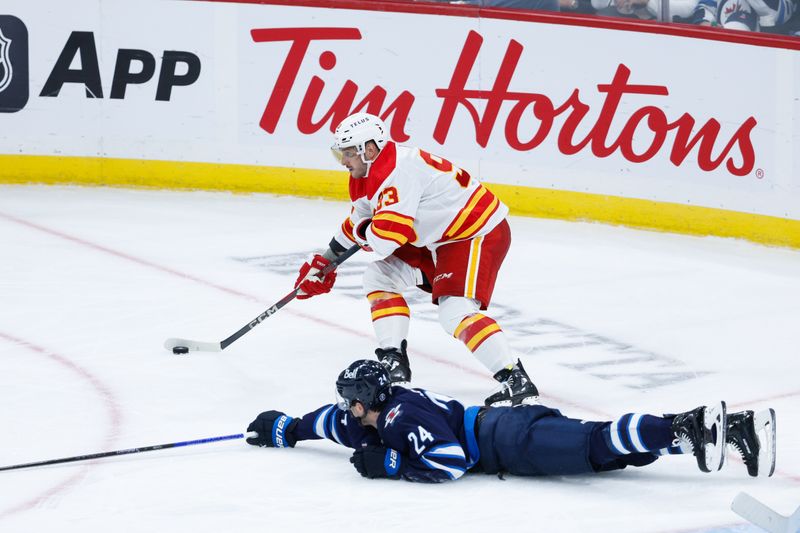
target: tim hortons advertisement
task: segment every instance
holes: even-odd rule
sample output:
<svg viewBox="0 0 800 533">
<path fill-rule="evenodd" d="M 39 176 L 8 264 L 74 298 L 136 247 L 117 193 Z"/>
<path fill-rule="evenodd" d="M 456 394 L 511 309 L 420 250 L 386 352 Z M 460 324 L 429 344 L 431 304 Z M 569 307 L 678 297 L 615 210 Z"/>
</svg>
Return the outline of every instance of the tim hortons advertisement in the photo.
<svg viewBox="0 0 800 533">
<path fill-rule="evenodd" d="M 56 154 L 224 163 L 330 170 L 338 168 L 328 151 L 334 126 L 352 111 L 365 110 L 384 117 L 394 140 L 446 157 L 488 182 L 656 200 L 800 219 L 800 168 L 796 156 L 800 132 L 798 124 L 799 51 L 628 31 L 616 31 L 565 25 L 422 14 L 207 2 L 104 2 L 102 11 L 90 0 L 33 9 L 27 2 L 12 0 L 3 14 L 27 25 L 29 36 L 29 95 L 23 108 L 0 116 L 18 134 L 0 139 L 0 153 Z"/>
</svg>

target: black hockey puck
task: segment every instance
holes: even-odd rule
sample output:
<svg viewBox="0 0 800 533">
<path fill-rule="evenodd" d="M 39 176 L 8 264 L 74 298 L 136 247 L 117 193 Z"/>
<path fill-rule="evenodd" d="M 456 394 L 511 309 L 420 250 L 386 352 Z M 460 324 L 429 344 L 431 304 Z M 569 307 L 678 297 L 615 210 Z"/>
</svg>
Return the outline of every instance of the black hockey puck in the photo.
<svg viewBox="0 0 800 533">
<path fill-rule="evenodd" d="M 188 347 L 184 346 L 176 346 L 172 348 L 173 353 L 176 354 L 187 354 L 189 351 Z"/>
</svg>

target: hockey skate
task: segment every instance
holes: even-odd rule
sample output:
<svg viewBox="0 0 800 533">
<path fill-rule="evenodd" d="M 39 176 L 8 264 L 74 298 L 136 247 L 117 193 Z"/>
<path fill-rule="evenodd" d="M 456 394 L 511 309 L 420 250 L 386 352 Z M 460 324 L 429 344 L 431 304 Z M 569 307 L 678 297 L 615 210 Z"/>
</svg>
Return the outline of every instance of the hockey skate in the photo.
<svg viewBox="0 0 800 533">
<path fill-rule="evenodd" d="M 539 392 L 525 371 L 520 360 L 510 368 L 503 368 L 494 375 L 494 379 L 501 383 L 500 388 L 485 400 L 485 405 L 493 407 L 510 406 L 514 406 L 524 404 L 533 404 L 538 403 Z"/>
<path fill-rule="evenodd" d="M 690 446 L 695 457 L 700 471 L 707 472 L 720 470 L 723 466 L 726 437 L 726 407 L 725 402 L 720 402 L 709 407 L 702 406 L 687 412 L 675 415 L 672 422 L 672 430 L 676 438 Z"/>
<path fill-rule="evenodd" d="M 756 413 L 750 410 L 727 414 L 727 430 L 726 443 L 739 454 L 747 468 L 748 474 L 753 477 L 762 476 L 768 477 L 773 475 L 775 468 L 776 455 L 775 451 L 776 447 L 775 412 L 772 408 Z"/>
<path fill-rule="evenodd" d="M 378 359 L 388 370 L 392 383 L 400 385 L 407 384 L 411 381 L 411 372 L 409 360 L 407 354 L 407 341 L 403 339 L 399 350 L 393 347 L 384 349 L 380 348 L 376 349 L 375 353 Z"/>
</svg>

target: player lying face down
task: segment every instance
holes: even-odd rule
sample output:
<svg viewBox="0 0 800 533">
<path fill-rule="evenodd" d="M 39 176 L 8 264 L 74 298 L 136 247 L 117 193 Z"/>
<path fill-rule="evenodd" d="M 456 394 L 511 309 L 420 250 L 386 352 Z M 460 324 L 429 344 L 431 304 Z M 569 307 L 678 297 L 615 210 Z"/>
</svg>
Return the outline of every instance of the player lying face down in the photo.
<svg viewBox="0 0 800 533">
<path fill-rule="evenodd" d="M 341 372 L 336 383 L 337 404 L 324 406 L 297 419 L 278 411 L 262 412 L 246 429 L 258 432 L 258 437 L 246 439 L 251 445 L 285 448 L 304 440 L 327 439 L 355 450 L 350 461 L 363 477 L 386 478 L 423 482 L 439 482 L 457 479 L 468 472 L 503 473 L 526 476 L 578 474 L 600 472 L 650 464 L 663 455 L 693 453 L 700 471 L 709 472 L 722 469 L 727 445 L 740 454 L 751 476 L 771 476 L 775 468 L 775 414 L 773 410 L 727 413 L 724 401 L 674 415 L 656 416 L 631 412 L 613 421 L 583 421 L 566 417 L 559 410 L 540 405 L 522 405 L 515 407 L 466 407 L 455 399 L 421 389 L 410 389 L 392 384 L 386 367 L 377 361 L 358 360 Z"/>
</svg>

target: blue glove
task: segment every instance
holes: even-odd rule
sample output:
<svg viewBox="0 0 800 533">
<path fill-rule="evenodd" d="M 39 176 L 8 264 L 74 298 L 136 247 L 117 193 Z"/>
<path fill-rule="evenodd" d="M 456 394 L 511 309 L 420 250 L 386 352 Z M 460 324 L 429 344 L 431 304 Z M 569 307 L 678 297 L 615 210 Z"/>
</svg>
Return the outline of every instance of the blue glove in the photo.
<svg viewBox="0 0 800 533">
<path fill-rule="evenodd" d="M 293 434 L 294 429 L 298 421 L 282 412 L 271 410 L 272 411 L 262 412 L 247 428 L 247 432 L 254 431 L 259 434 L 256 438 L 251 437 L 246 439 L 247 443 L 255 446 L 285 448 L 286 447 L 294 447 L 297 439 Z"/>
<path fill-rule="evenodd" d="M 393 449 L 375 445 L 371 445 L 354 452 L 350 460 L 358 472 L 364 477 L 372 479 L 383 478 L 400 479 L 401 458 L 399 452 Z"/>
</svg>

